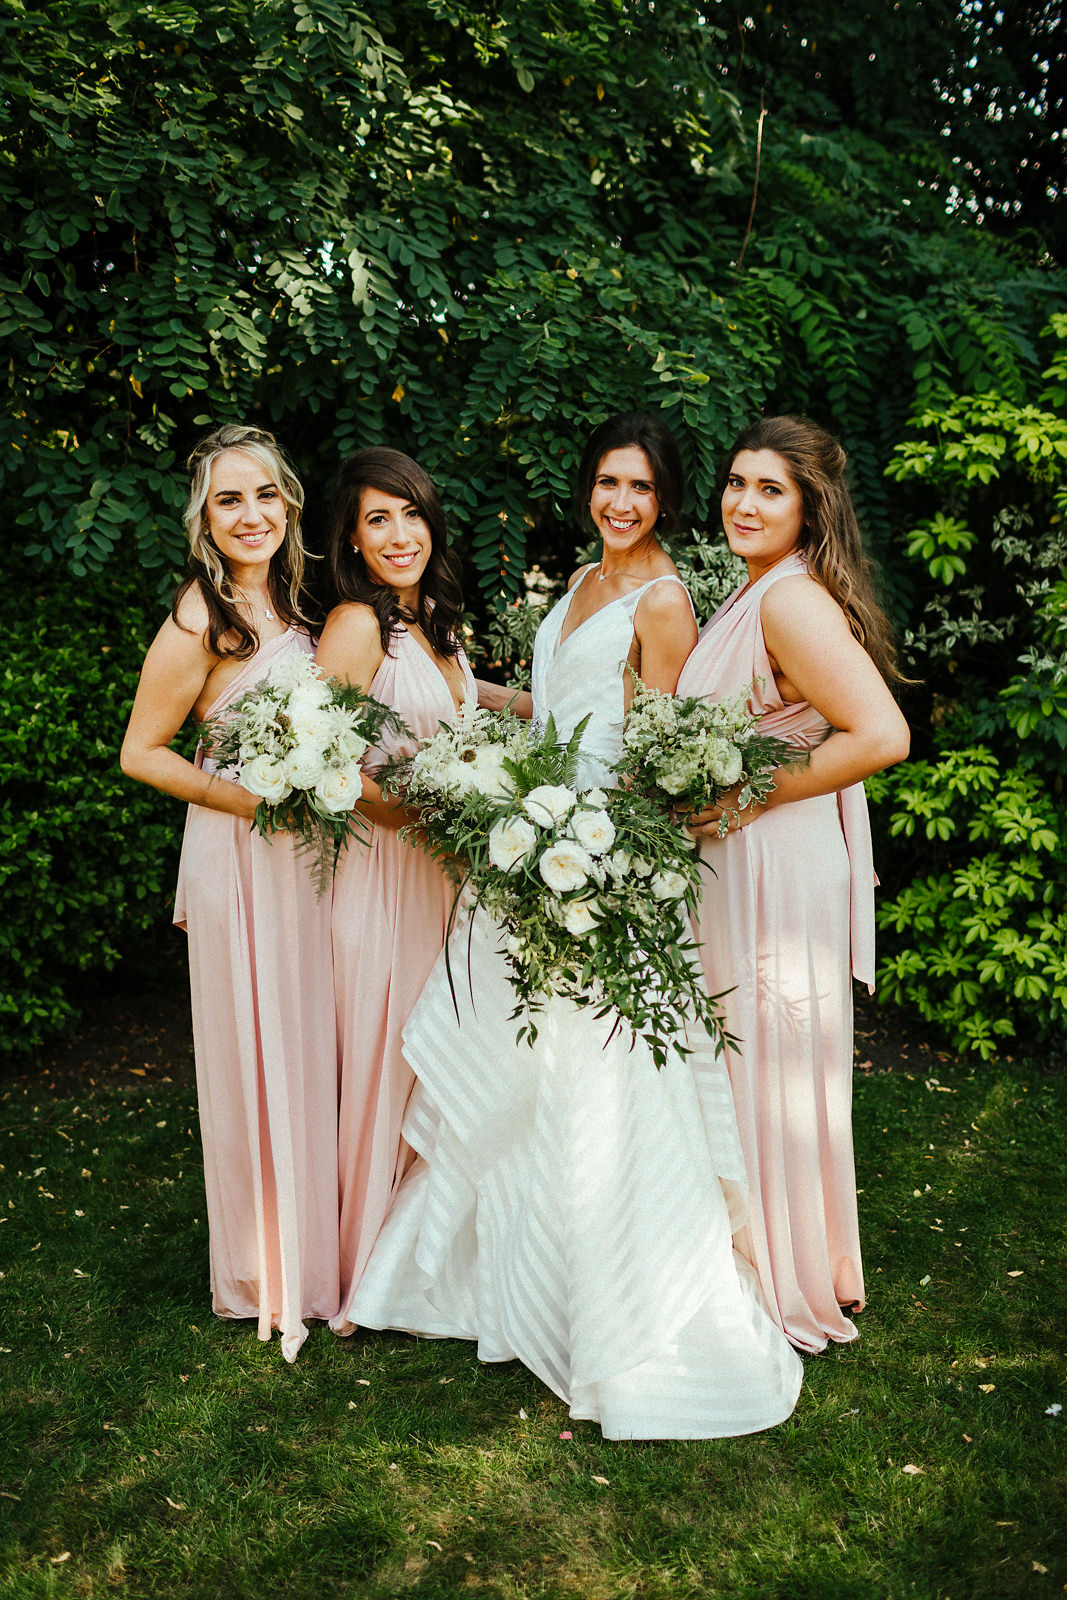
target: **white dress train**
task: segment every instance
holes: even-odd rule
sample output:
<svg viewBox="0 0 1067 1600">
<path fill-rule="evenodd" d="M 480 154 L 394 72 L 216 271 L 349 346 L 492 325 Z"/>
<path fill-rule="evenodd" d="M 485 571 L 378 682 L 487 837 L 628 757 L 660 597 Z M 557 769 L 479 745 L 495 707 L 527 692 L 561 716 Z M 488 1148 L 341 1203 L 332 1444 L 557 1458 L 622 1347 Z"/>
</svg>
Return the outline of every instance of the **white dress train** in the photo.
<svg viewBox="0 0 1067 1600">
<path fill-rule="evenodd" d="M 764 1309 L 755 1275 L 733 1249 L 731 1234 L 745 1218 L 744 1170 L 726 1070 L 705 1033 L 687 1031 L 688 1056 L 674 1054 L 658 1072 L 645 1045 L 565 999 L 551 1000 L 540 1015 L 535 1046 L 516 1043 L 513 1001 L 495 923 L 477 914 L 472 928 L 457 929 L 451 946 L 454 998 L 441 957 L 404 1031 L 405 1052 L 417 1075 L 403 1134 L 418 1154 L 379 1236 L 349 1312 L 363 1326 L 474 1339 L 483 1361 L 519 1359 L 567 1403 L 574 1419 L 597 1421 L 608 1438 L 688 1438 L 739 1435 L 775 1425 L 791 1413 L 799 1392 L 802 1364 Z M 591 711 L 582 746 L 581 787 L 605 782 L 622 733 L 624 669 L 641 589 L 612 602 L 559 642 L 572 591 L 549 613 L 538 635 L 534 666 L 534 717 L 553 713 L 562 738 Z"/>
</svg>

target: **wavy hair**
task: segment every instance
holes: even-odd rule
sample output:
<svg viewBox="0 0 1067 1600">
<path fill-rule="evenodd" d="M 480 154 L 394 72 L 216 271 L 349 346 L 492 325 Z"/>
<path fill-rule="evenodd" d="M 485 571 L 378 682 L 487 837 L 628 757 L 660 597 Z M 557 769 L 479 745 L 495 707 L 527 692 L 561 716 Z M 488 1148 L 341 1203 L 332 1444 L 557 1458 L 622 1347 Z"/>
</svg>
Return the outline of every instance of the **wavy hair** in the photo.
<svg viewBox="0 0 1067 1600">
<path fill-rule="evenodd" d="M 383 650 L 388 651 L 392 637 L 405 620 L 414 622 L 428 638 L 434 651 L 444 658 L 456 656 L 459 647 L 458 632 L 463 610 L 459 557 L 449 546 L 446 520 L 437 490 L 428 474 L 411 458 L 399 451 L 384 447 L 370 447 L 358 451 L 343 462 L 333 486 L 329 517 L 328 568 L 332 591 L 330 603 L 353 602 L 369 605 L 377 617 Z M 357 527 L 363 493 L 369 488 L 395 497 L 415 506 L 431 531 L 431 554 L 419 585 L 419 598 L 414 611 L 406 611 L 391 588 L 372 579 L 360 552 L 353 547 L 352 537 Z"/>
<path fill-rule="evenodd" d="M 685 474 L 677 441 L 668 426 L 654 413 L 628 412 L 614 415 L 597 426 L 590 436 L 582 455 L 578 475 L 577 508 L 580 520 L 584 523 L 601 459 L 612 450 L 633 447 L 642 449 L 651 463 L 659 510 L 657 531 L 669 536 L 679 529 L 686 492 Z"/>
<path fill-rule="evenodd" d="M 899 669 L 891 626 L 877 598 L 874 569 L 865 551 L 853 503 L 845 480 L 846 454 L 840 443 L 820 426 L 803 417 L 787 415 L 760 419 L 742 432 L 724 460 L 719 477 L 720 494 L 724 489 L 735 459 L 742 451 L 772 450 L 783 459 L 802 498 L 804 520 L 797 547 L 805 554 L 810 572 L 842 607 L 852 631 L 888 682 L 906 682 Z"/>
<path fill-rule="evenodd" d="M 247 659 L 260 647 L 255 626 L 238 609 L 244 599 L 211 536 L 207 508 L 212 466 L 221 454 L 234 449 L 255 459 L 279 492 L 286 509 L 286 531 L 282 545 L 272 558 L 268 573 L 269 601 L 277 616 L 291 626 L 311 627 L 305 611 L 304 570 L 308 557 L 301 538 L 301 516 L 304 500 L 304 489 L 272 433 L 246 424 L 224 424 L 200 438 L 187 461 L 191 489 L 184 517 L 189 546 L 189 573 L 174 595 L 172 615 L 177 623 L 180 601 L 193 586 L 199 589 L 207 606 L 209 647 L 216 655 Z"/>
</svg>

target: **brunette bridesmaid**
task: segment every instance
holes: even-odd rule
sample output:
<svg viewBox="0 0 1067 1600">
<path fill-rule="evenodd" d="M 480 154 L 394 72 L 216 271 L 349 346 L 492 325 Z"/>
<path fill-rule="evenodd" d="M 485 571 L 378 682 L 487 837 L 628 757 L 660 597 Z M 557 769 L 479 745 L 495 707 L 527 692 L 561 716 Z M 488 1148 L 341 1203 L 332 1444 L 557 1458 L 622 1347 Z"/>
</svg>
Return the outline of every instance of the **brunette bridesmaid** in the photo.
<svg viewBox="0 0 1067 1600">
<path fill-rule="evenodd" d="M 429 854 L 397 836 L 408 815 L 398 803 L 384 800 L 372 774 L 387 752 L 377 751 L 365 760 L 363 813 L 374 825 L 369 847 L 353 843 L 342 857 L 334 884 L 333 929 L 337 1027 L 341 1072 L 339 1145 L 341 1308 L 332 1325 L 341 1334 L 353 1332 L 347 1308 L 411 1155 L 400 1131 L 414 1076 L 401 1050 L 401 1031 L 445 942 L 454 889 Z M 428 737 L 478 693 L 457 636 L 462 604 L 456 555 L 450 550 L 442 506 L 431 479 L 413 460 L 395 450 L 372 447 L 346 460 L 334 488 L 328 561 L 336 600 L 319 643 L 318 662 L 325 672 L 358 686 L 394 708 L 417 738 Z"/>
<path fill-rule="evenodd" d="M 226 425 L 203 437 L 189 458 L 190 493 L 186 516 L 191 568 L 148 652 L 122 750 L 123 772 L 189 803 L 173 920 L 188 933 L 197 1083 L 205 1165 L 213 1310 L 222 1318 L 255 1318 L 261 1340 L 278 1327 L 284 1356 L 293 1361 L 307 1333 L 306 1318 L 329 1319 L 338 1309 L 336 1178 L 336 1055 L 333 1035 L 329 900 L 317 901 L 308 870 L 284 833 L 267 840 L 249 830 L 257 799 L 198 751 L 192 763 L 169 747 L 186 721 L 216 718 L 288 653 L 312 651 L 302 592 L 301 486 L 271 434 L 253 427 Z"/>
<path fill-rule="evenodd" d="M 750 1186 L 750 1219 L 736 1243 L 756 1268 L 771 1313 L 797 1348 L 813 1352 L 857 1336 L 848 1312 L 864 1302 L 851 1128 L 852 975 L 874 987 L 873 865 L 863 778 L 906 757 L 910 733 L 886 683 L 898 680 L 888 625 L 875 600 L 844 473 L 845 452 L 821 427 L 789 416 L 761 420 L 736 440 L 722 483 L 722 518 L 730 548 L 747 562 L 747 579 L 708 622 L 680 677 L 677 692 L 721 699 L 747 689 L 763 730 L 784 739 L 808 760 L 779 770 L 769 802 L 736 813 L 736 794 L 691 819 L 710 873 L 697 920 L 701 955 L 711 993 L 724 992 L 728 1026 L 741 1045 L 727 1057 Z M 731 814 L 727 836 L 716 834 L 723 810 Z"/>
</svg>

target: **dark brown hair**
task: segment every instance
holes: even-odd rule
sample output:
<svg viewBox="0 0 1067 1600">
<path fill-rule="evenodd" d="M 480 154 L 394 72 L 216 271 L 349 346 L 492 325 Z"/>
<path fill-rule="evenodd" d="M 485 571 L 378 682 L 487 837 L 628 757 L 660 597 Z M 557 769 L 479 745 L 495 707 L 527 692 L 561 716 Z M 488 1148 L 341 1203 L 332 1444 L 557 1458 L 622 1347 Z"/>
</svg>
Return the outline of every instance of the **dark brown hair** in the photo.
<svg viewBox="0 0 1067 1600">
<path fill-rule="evenodd" d="M 450 548 L 444 512 L 434 484 L 427 473 L 407 455 L 384 446 L 359 450 L 342 464 L 333 486 L 329 520 L 328 566 L 332 589 L 331 605 L 341 602 L 360 602 L 372 607 L 378 620 L 383 648 L 388 651 L 393 634 L 406 618 L 418 624 L 438 656 L 453 657 L 458 651 L 458 629 L 462 614 L 462 593 L 459 581 L 459 558 Z M 430 529 L 431 554 L 419 586 L 419 598 L 415 612 L 405 612 L 392 589 L 370 578 L 361 554 L 352 548 L 351 537 L 357 526 L 363 492 L 371 488 L 414 504 Z"/>
<path fill-rule="evenodd" d="M 865 552 L 852 500 L 845 479 L 846 453 L 838 441 L 818 425 L 805 418 L 787 415 L 760 419 L 744 431 L 735 442 L 720 470 L 719 487 L 723 492 L 737 455 L 743 451 L 772 450 L 785 461 L 791 478 L 802 497 L 804 521 L 797 547 L 805 554 L 811 575 L 826 588 L 844 611 L 852 631 L 888 682 L 905 682 L 899 670 L 891 627 L 877 599 L 872 565 Z"/>
<path fill-rule="evenodd" d="M 686 490 L 684 470 L 678 446 L 673 434 L 661 418 L 651 413 L 629 412 L 612 416 L 597 426 L 589 437 L 579 465 L 577 509 L 583 521 L 588 509 L 600 462 L 612 450 L 633 447 L 642 449 L 650 461 L 659 508 L 657 530 L 669 536 L 679 528 Z"/>
<path fill-rule="evenodd" d="M 199 589 L 208 609 L 208 645 L 214 654 L 241 660 L 251 657 L 260 645 L 255 625 L 239 610 L 243 598 L 235 585 L 225 560 L 211 538 L 207 508 L 212 465 L 220 454 L 234 449 L 256 459 L 277 488 L 287 509 L 285 540 L 270 562 L 268 584 L 270 604 L 277 616 L 291 626 L 310 626 L 305 611 L 303 578 L 307 554 L 301 540 L 301 516 L 304 497 L 302 485 L 271 432 L 241 424 L 224 424 L 201 438 L 187 460 L 191 488 L 184 518 L 189 543 L 189 573 L 175 593 L 171 615 L 179 625 L 178 610 L 184 596 L 193 586 Z"/>
</svg>

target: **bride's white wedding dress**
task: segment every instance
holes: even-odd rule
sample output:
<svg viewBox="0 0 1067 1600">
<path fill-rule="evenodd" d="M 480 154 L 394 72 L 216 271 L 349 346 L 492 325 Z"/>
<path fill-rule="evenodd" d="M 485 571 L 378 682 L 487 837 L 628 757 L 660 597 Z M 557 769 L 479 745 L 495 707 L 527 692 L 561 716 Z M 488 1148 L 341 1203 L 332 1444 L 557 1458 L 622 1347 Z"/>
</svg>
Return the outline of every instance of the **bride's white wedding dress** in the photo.
<svg viewBox="0 0 1067 1600">
<path fill-rule="evenodd" d="M 727 1073 L 706 1035 L 687 1033 L 688 1056 L 674 1055 L 658 1072 L 645 1046 L 587 1008 L 554 999 L 539 1017 L 536 1044 L 516 1043 L 513 1003 L 496 924 L 476 915 L 473 927 L 456 932 L 451 949 L 455 1001 L 440 958 L 404 1031 L 405 1052 L 417 1075 L 403 1134 L 418 1154 L 372 1252 L 348 1315 L 361 1325 L 476 1340 L 482 1361 L 521 1360 L 569 1405 L 572 1418 L 597 1421 L 608 1438 L 693 1438 L 744 1434 L 775 1425 L 793 1411 L 801 1381 L 801 1362 L 765 1311 L 754 1273 L 732 1248 L 731 1232 L 744 1220 L 745 1178 Z M 538 633 L 533 670 L 534 715 L 543 722 L 551 711 L 563 739 L 591 712 L 581 747 L 580 788 L 608 782 L 624 726 L 623 680 L 642 588 L 607 605 L 559 642 L 573 590 L 551 611 Z"/>
</svg>

